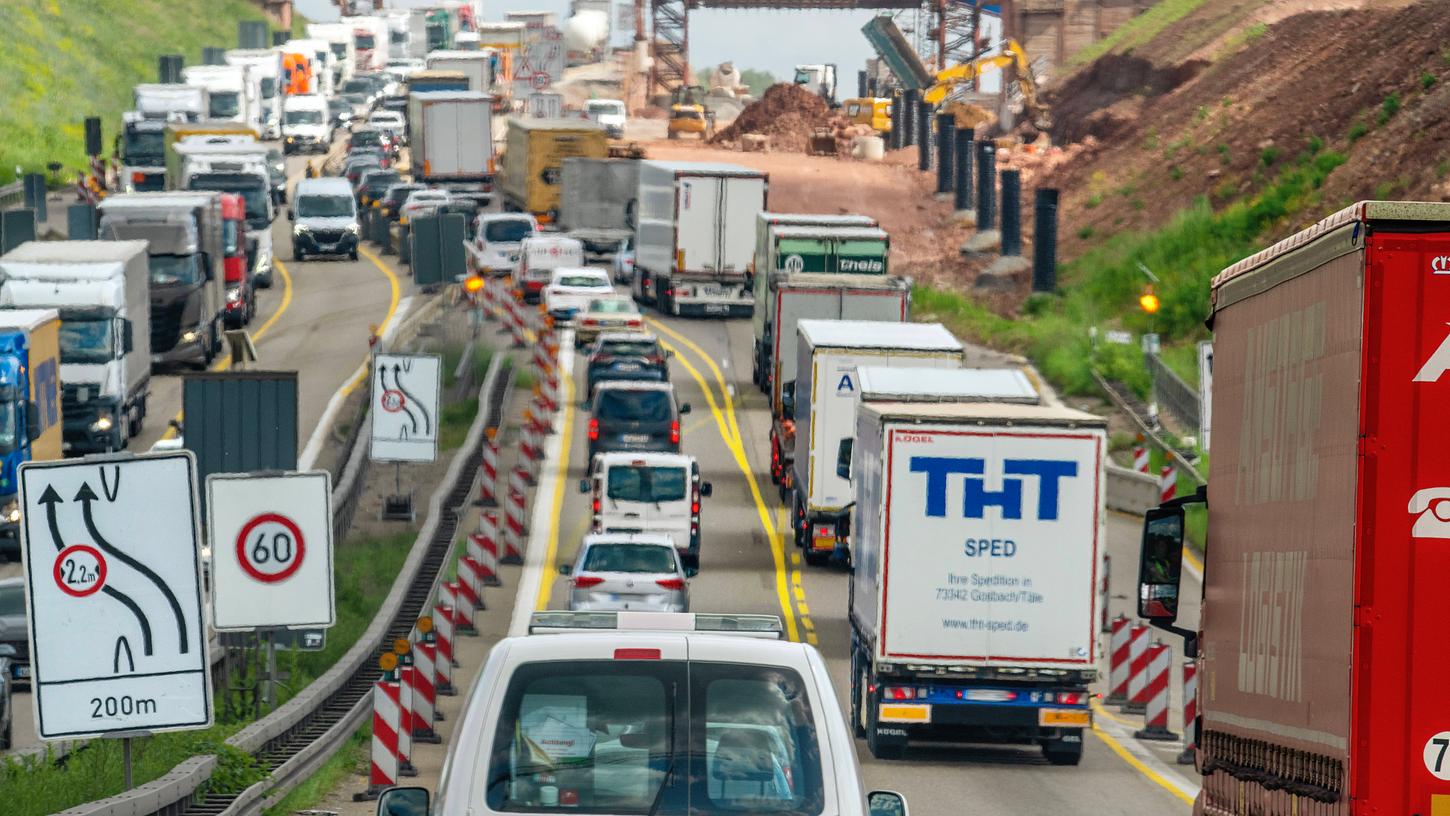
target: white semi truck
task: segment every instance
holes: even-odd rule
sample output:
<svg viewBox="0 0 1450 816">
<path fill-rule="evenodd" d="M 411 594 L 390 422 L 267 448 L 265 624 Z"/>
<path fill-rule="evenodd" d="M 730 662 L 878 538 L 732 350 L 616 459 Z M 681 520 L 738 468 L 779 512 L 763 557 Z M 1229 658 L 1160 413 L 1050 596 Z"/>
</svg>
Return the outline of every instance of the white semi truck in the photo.
<svg viewBox="0 0 1450 816">
<path fill-rule="evenodd" d="M 224 58 L 229 65 L 248 67 L 257 81 L 260 131 L 264 139 L 273 140 L 281 138 L 283 69 L 281 52 L 273 49 L 235 49 L 225 52 Z"/>
<path fill-rule="evenodd" d="M 1077 765 L 1082 756 L 1084 734 L 1091 726 L 1089 686 L 1096 678 L 1097 588 L 1105 539 L 1104 496 L 1105 421 L 1101 417 L 1056 405 L 931 401 L 865 401 L 859 405 L 849 464 L 841 463 L 841 474 L 852 480 L 854 502 L 851 530 L 854 567 L 848 609 L 852 633 L 850 716 L 853 728 L 876 757 L 898 757 L 912 739 L 1037 744 L 1052 764 Z"/>
<path fill-rule="evenodd" d="M 264 130 L 261 103 L 260 82 L 248 64 L 236 65 L 209 65 L 186 67 L 182 73 L 187 84 L 206 89 L 208 96 L 207 118 L 214 121 L 229 121 L 241 123 L 261 134 Z"/>
</svg>

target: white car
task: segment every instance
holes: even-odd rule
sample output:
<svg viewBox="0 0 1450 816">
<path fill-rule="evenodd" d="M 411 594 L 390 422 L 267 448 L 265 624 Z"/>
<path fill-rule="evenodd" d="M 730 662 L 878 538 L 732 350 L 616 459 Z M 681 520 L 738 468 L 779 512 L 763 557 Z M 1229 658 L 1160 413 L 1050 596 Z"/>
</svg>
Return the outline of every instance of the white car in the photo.
<svg viewBox="0 0 1450 816">
<path fill-rule="evenodd" d="M 402 114 L 396 111 L 384 110 L 378 110 L 370 114 L 368 118 L 368 125 L 389 134 L 396 144 L 402 144 L 406 138 L 406 123 Z"/>
<path fill-rule="evenodd" d="M 652 813 L 747 814 L 829 814 L 833 816 L 907 816 L 905 798 L 891 791 L 865 792 L 854 744 L 820 653 L 811 645 L 781 640 L 781 621 L 773 616 L 693 613 L 548 611 L 533 614 L 529 635 L 503 639 L 493 648 L 456 727 L 431 811 L 428 790 L 415 787 L 392 788 L 381 795 L 377 813 L 458 816 L 503 813 L 619 815 Z"/>
<path fill-rule="evenodd" d="M 473 240 L 470 246 L 469 261 L 475 274 L 491 276 L 510 276 L 518 265 L 523 240 L 539 233 L 539 226 L 533 215 L 525 213 L 484 213 L 476 217 Z"/>
<path fill-rule="evenodd" d="M 612 138 L 623 138 L 627 119 L 626 107 L 621 100 L 607 99 L 587 100 L 585 104 L 584 114 L 586 118 L 603 126 L 607 135 Z"/>
<path fill-rule="evenodd" d="M 445 190 L 423 189 L 413 191 L 404 202 L 400 209 L 402 223 L 406 224 L 411 219 L 452 201 L 452 195 Z"/>
<path fill-rule="evenodd" d="M 543 299 L 547 314 L 559 325 L 570 324 L 577 313 L 585 309 L 592 300 L 614 294 L 613 286 L 609 273 L 604 270 L 590 267 L 562 267 L 554 270 L 549 283 L 543 290 Z"/>
</svg>

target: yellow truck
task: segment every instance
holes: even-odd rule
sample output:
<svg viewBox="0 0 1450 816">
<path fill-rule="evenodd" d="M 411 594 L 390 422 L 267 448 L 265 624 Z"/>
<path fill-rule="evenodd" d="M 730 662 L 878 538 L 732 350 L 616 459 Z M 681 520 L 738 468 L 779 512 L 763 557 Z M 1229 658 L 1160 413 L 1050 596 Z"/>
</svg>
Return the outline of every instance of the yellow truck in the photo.
<svg viewBox="0 0 1450 816">
<path fill-rule="evenodd" d="M 888 98 L 851 98 L 843 102 L 843 111 L 846 117 L 851 123 L 868 125 L 880 135 L 888 135 L 891 130 L 891 107 L 892 101 Z"/>
<path fill-rule="evenodd" d="M 604 127 L 592 121 L 573 119 L 511 119 L 508 124 L 499 183 L 506 210 L 531 213 L 542 223 L 552 223 L 557 220 L 559 212 L 563 159 L 576 157 L 604 159 L 608 154 L 608 143 Z"/>
<path fill-rule="evenodd" d="M 257 130 L 247 123 L 228 121 L 202 121 L 198 122 L 175 122 L 167 124 L 164 137 L 164 149 L 166 164 L 166 189 L 177 189 L 181 175 L 181 157 L 174 148 L 177 143 L 192 137 L 201 136 L 233 137 L 257 141 L 260 137 Z"/>
</svg>

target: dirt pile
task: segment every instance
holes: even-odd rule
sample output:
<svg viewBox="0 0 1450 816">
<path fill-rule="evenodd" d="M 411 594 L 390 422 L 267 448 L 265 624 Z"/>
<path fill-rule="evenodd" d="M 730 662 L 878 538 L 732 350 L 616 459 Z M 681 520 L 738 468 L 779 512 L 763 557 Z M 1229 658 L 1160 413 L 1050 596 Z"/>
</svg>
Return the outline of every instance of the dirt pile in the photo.
<svg viewBox="0 0 1450 816">
<path fill-rule="evenodd" d="M 769 88 L 759 100 L 745 107 L 731 125 L 718 132 L 711 140 L 712 144 L 737 143 L 744 134 L 766 135 L 773 149 L 804 153 L 808 138 L 816 127 L 830 127 L 833 118 L 829 108 L 823 99 L 800 86 L 789 83 L 780 83 Z"/>
</svg>

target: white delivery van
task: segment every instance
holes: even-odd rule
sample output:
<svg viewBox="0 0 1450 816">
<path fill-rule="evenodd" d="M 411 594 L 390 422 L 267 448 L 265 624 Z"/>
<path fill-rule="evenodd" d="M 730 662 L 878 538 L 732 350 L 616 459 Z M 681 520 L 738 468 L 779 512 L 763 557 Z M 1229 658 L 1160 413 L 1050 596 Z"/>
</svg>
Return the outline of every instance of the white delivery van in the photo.
<svg viewBox="0 0 1450 816">
<path fill-rule="evenodd" d="M 585 265 L 582 242 L 576 239 L 554 235 L 538 234 L 523 238 L 520 245 L 520 256 L 514 271 L 514 288 L 521 292 L 525 303 L 535 304 L 539 302 L 543 288 L 549 284 L 554 269 L 562 267 L 581 267 Z"/>
<path fill-rule="evenodd" d="M 326 97 L 319 94 L 286 95 L 283 104 L 283 153 L 290 154 L 305 152 L 312 153 L 326 153 L 331 146 L 332 128 Z"/>
<path fill-rule="evenodd" d="M 592 494 L 593 532 L 630 532 L 661 533 L 671 537 L 687 569 L 692 573 L 699 568 L 701 539 L 700 524 L 701 499 L 712 495 L 712 483 L 702 480 L 698 463 L 694 457 L 684 454 L 636 452 L 608 452 L 594 455 L 590 477 L 580 482 L 581 493 Z"/>
</svg>

